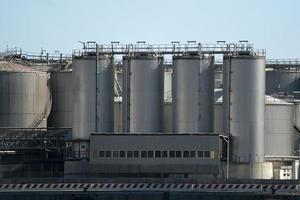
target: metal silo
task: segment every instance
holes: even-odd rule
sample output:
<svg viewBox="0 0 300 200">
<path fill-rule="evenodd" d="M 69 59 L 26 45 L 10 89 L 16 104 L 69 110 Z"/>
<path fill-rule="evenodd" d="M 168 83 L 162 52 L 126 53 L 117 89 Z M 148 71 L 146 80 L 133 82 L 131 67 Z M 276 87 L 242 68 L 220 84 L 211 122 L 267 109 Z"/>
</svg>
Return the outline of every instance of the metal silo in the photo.
<svg viewBox="0 0 300 200">
<path fill-rule="evenodd" d="M 163 58 L 156 55 L 137 55 L 135 56 L 123 57 L 123 116 L 122 120 L 123 132 L 130 133 L 143 133 L 147 132 L 158 133 L 163 131 L 163 109 L 164 87 L 164 75 Z"/>
<path fill-rule="evenodd" d="M 223 90 L 224 94 L 223 98 L 224 114 L 224 132 L 232 136 L 232 142 L 231 146 L 232 154 L 232 162 L 243 162 L 260 163 L 264 161 L 264 109 L 265 105 L 264 101 L 265 91 L 265 57 L 255 56 L 224 56 L 223 81 Z"/>
<path fill-rule="evenodd" d="M 25 128 L 42 127 L 46 127 L 46 122 L 50 111 L 51 105 L 51 98 L 49 89 L 48 84 L 48 77 L 47 73 L 38 71 L 28 67 L 10 62 L 1 61 L 0 64 L 0 127 L 19 127 Z"/>
<path fill-rule="evenodd" d="M 173 69 L 172 90 L 173 112 L 173 131 L 179 133 L 213 132 L 213 116 L 214 94 L 214 72 L 213 57 L 206 58 L 201 56 L 173 56 Z"/>
<path fill-rule="evenodd" d="M 99 56 L 98 58 L 94 56 L 85 56 L 73 58 L 73 70 L 72 74 L 73 88 L 73 136 L 72 134 L 73 140 L 84 140 L 88 139 L 91 132 L 114 132 L 114 81 L 113 58 L 107 55 L 108 56 Z"/>
<path fill-rule="evenodd" d="M 275 94 L 281 93 L 292 94 L 293 91 L 300 91 L 300 75 L 299 71 L 285 70 L 272 70 L 266 72 L 266 94 L 270 95 Z"/>
<path fill-rule="evenodd" d="M 68 70 L 70 71 L 52 71 L 50 74 L 50 82 L 52 98 L 52 105 L 50 114 L 48 120 L 48 127 L 72 127 L 72 92 L 73 88 L 72 83 L 72 71 Z"/>
<path fill-rule="evenodd" d="M 283 158 L 284 157 L 295 156 L 294 150 L 295 144 L 296 139 L 294 131 L 294 104 L 285 102 L 279 99 L 273 98 L 275 97 L 266 96 L 265 114 L 265 155 L 268 157 L 280 159 L 279 157 Z"/>
</svg>

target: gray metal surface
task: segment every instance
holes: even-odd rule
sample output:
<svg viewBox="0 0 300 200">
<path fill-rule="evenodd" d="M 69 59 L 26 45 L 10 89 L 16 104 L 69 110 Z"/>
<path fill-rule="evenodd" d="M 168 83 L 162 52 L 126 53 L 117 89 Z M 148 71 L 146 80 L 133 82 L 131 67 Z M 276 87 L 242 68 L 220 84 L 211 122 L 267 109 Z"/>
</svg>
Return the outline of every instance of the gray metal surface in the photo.
<svg viewBox="0 0 300 200">
<path fill-rule="evenodd" d="M 114 83 L 113 60 L 111 56 L 99 57 L 97 61 L 96 57 L 90 56 L 91 57 L 74 58 L 73 61 L 73 100 L 73 139 L 89 139 L 90 132 L 98 131 L 105 132 L 114 132 L 114 100 L 113 102 L 114 94 Z"/>
<path fill-rule="evenodd" d="M 294 91 L 300 91 L 300 72 L 298 71 L 278 70 L 280 71 L 271 70 L 273 71 L 267 71 L 266 74 L 266 94 L 270 95 L 275 93 L 281 92 L 285 93 L 290 94 Z"/>
<path fill-rule="evenodd" d="M 264 124 L 265 122 L 264 136 L 265 156 L 279 156 L 283 157 L 288 156 L 293 156 L 294 154 L 295 142 L 296 140 L 293 126 L 297 116 L 297 111 L 298 110 L 294 111 L 295 107 L 293 104 L 287 103 L 283 101 L 269 96 L 265 96 L 265 115 Z M 223 116 L 222 93 L 221 96 L 216 93 L 219 93 L 215 91 L 215 97 L 218 96 L 215 100 L 214 111 L 214 133 L 222 133 Z"/>
<path fill-rule="evenodd" d="M 50 75 L 50 82 L 52 98 L 52 105 L 50 114 L 48 120 L 48 127 L 72 127 L 72 108 L 73 110 L 72 103 L 72 93 L 73 89 L 72 82 L 72 71 L 53 71 Z"/>
<path fill-rule="evenodd" d="M 264 132 L 265 82 L 265 57 L 243 56 L 224 56 L 223 83 L 223 88 L 224 94 L 223 98 L 224 112 L 224 120 L 225 124 L 224 128 L 224 132 L 228 134 L 230 133 L 233 139 L 231 147 L 232 153 L 232 160 L 236 162 L 264 162 Z"/>
<path fill-rule="evenodd" d="M 265 144 L 265 156 L 291 156 L 295 155 L 294 149 L 295 145 L 296 137 L 294 131 L 294 108 L 293 104 L 266 104 L 265 109 L 265 136 L 264 140 Z"/>
<path fill-rule="evenodd" d="M 213 132 L 213 115 L 214 93 L 214 74 L 213 57 L 206 58 L 202 58 L 199 56 L 180 56 L 178 57 L 173 57 L 173 69 L 172 90 L 173 112 L 173 131 L 178 133 L 183 132 L 187 133 L 198 132 Z"/>
<path fill-rule="evenodd" d="M 164 77 L 163 58 L 159 56 L 153 56 L 149 55 L 145 56 L 123 57 L 123 124 L 122 122 L 123 132 L 137 133 L 140 132 L 163 132 L 163 109 L 164 87 Z"/>
<path fill-rule="evenodd" d="M 45 127 L 46 123 L 43 123 L 48 116 L 50 110 L 51 104 L 51 100 L 49 88 L 47 84 L 48 80 L 47 73 L 41 72 L 36 71 L 29 68 L 24 67 L 20 65 L 16 65 L 9 63 L 5 62 L 1 62 L 0 67 L 0 127 L 24 127 L 26 128 L 43 126 Z"/>
</svg>

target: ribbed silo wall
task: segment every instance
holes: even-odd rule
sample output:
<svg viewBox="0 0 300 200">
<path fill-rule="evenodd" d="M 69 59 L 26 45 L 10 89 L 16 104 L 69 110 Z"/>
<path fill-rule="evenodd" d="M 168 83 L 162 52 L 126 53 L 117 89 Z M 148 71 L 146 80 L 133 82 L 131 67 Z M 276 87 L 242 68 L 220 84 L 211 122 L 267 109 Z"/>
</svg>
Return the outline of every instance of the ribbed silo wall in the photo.
<svg viewBox="0 0 300 200">
<path fill-rule="evenodd" d="M 164 75 L 163 58 L 155 55 L 139 55 L 137 56 L 129 56 L 123 57 L 123 116 L 122 120 L 123 132 L 128 133 L 144 133 L 148 132 L 153 133 L 158 133 L 163 131 L 163 111 L 164 89 Z"/>
<path fill-rule="evenodd" d="M 213 132 L 213 116 L 214 94 L 214 72 L 213 57 L 205 58 L 201 56 L 173 56 L 173 70 L 172 87 L 173 121 L 173 131 L 177 133 L 186 133 L 209 132 Z"/>
<path fill-rule="evenodd" d="M 35 127 L 45 127 L 46 125 L 44 123 L 48 116 L 51 106 L 51 98 L 49 89 L 48 84 L 48 77 L 47 73 L 43 72 L 33 71 L 28 72 L 16 71 L 0 71 L 0 127 L 34 128 Z"/>
<path fill-rule="evenodd" d="M 86 57 L 73 58 L 73 71 L 72 75 L 73 87 L 73 137 L 74 140 L 79 139 L 83 140 L 88 139 L 91 132 L 114 132 L 114 81 L 113 58 L 110 56 L 102 56 L 97 58 L 94 56 L 90 56 Z"/>
<path fill-rule="evenodd" d="M 223 90 L 224 94 L 223 98 L 224 128 L 224 132 L 232 136 L 232 142 L 231 147 L 232 153 L 231 157 L 233 162 L 250 162 L 255 163 L 264 161 L 264 130 L 265 88 L 265 58 L 256 56 L 224 56 L 223 81 Z"/>
</svg>

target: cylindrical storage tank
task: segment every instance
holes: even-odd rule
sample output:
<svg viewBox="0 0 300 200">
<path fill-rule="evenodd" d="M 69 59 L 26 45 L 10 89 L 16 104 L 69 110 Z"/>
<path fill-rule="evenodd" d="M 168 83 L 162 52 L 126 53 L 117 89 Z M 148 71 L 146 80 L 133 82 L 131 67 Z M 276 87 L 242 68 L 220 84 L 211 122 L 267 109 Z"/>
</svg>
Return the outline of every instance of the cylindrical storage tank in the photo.
<svg viewBox="0 0 300 200">
<path fill-rule="evenodd" d="M 265 156 L 270 157 L 274 159 L 273 157 L 278 157 L 295 156 L 294 151 L 295 141 L 296 139 L 293 126 L 294 126 L 294 106 L 292 103 L 288 103 L 270 96 L 266 96 L 265 115 Z"/>
<path fill-rule="evenodd" d="M 264 121 L 265 125 L 264 136 L 265 156 L 273 159 L 277 158 L 281 160 L 282 157 L 294 156 L 295 144 L 296 139 L 295 136 L 294 126 L 295 108 L 294 104 L 286 102 L 276 98 L 265 95 L 265 117 Z M 222 132 L 223 115 L 222 108 L 222 91 L 215 91 L 215 104 L 214 127 L 214 132 L 218 133 Z"/>
<path fill-rule="evenodd" d="M 105 56 L 99 56 L 97 59 L 95 56 L 79 57 L 73 58 L 73 70 L 72 74 L 73 88 L 73 125 L 72 136 L 73 140 L 88 140 L 91 132 L 114 132 L 114 80 L 113 57 L 109 55 Z"/>
<path fill-rule="evenodd" d="M 232 154 L 231 157 L 233 162 L 264 162 L 264 109 L 265 105 L 264 101 L 265 91 L 265 57 L 257 56 L 224 56 L 223 81 L 223 89 L 224 97 L 223 95 L 224 128 L 224 132 L 232 136 L 231 145 Z"/>
<path fill-rule="evenodd" d="M 48 127 L 72 127 L 72 93 L 73 89 L 72 82 L 72 71 L 68 70 L 70 71 L 52 71 L 50 74 L 50 82 L 52 98 L 52 105 L 50 114 L 48 120 Z"/>
<path fill-rule="evenodd" d="M 293 91 L 300 91 L 300 72 L 298 71 L 280 70 L 278 71 L 272 70 L 266 72 L 266 94 L 270 95 L 274 94 L 283 93 L 288 94 L 292 94 Z"/>
<path fill-rule="evenodd" d="M 186 133 L 209 132 L 213 132 L 213 116 L 214 94 L 214 72 L 213 57 L 193 56 L 173 56 L 173 68 L 172 91 L 173 113 L 173 131 L 177 133 Z"/>
<path fill-rule="evenodd" d="M 133 56 L 124 56 L 123 59 L 123 108 L 123 116 L 122 120 L 123 132 L 128 133 L 144 133 L 148 132 L 153 133 L 158 133 L 163 131 L 163 111 L 164 89 L 164 76 L 163 57 L 155 55 L 137 55 Z"/>
<path fill-rule="evenodd" d="M 10 62 L 1 61 L 0 64 L 0 127 L 12 127 L 23 128 L 46 127 L 46 123 L 51 107 L 51 97 L 48 85 L 48 76 L 46 72 L 41 72 L 28 67 Z"/>
</svg>

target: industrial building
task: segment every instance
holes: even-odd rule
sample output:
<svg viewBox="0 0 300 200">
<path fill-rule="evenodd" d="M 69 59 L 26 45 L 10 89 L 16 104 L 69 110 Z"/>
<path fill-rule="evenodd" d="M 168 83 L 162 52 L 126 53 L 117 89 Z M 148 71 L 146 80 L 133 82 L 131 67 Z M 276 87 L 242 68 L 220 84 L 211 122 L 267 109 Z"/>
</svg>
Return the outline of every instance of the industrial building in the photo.
<svg viewBox="0 0 300 200">
<path fill-rule="evenodd" d="M 16 53 L 4 56 L 0 64 L 0 96 L 1 176 L 5 179 L 25 177 L 62 177 L 66 179 L 99 178 L 103 179 L 144 182 L 156 180 L 161 183 L 179 180 L 186 182 L 191 181 L 237 179 L 246 180 L 255 179 L 298 180 L 299 162 L 300 110 L 299 104 L 300 78 L 299 74 L 300 62 L 294 61 L 266 60 L 265 50 L 254 50 L 253 45 L 243 41 L 236 43 L 221 43 L 207 45 L 190 41 L 186 44 L 174 43 L 167 45 L 153 45 L 142 42 L 126 45 L 114 43 L 108 45 L 91 42 L 85 43 L 83 49 L 73 52 L 72 59 L 60 55 L 55 59 L 47 54 L 36 58 Z"/>
</svg>

